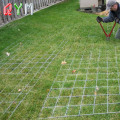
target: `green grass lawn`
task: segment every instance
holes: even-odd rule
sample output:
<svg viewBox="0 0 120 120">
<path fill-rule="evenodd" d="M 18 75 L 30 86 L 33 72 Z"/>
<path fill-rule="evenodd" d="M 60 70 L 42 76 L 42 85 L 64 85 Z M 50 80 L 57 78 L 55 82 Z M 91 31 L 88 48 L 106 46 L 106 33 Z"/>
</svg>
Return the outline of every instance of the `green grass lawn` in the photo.
<svg viewBox="0 0 120 120">
<path fill-rule="evenodd" d="M 4 120 L 8 119 L 13 120 L 27 120 L 46 119 L 50 118 L 54 120 L 58 119 L 61 120 L 65 119 L 66 120 L 119 120 L 120 116 L 120 73 L 120 41 L 115 39 L 113 33 L 109 42 L 106 38 L 99 25 L 96 21 L 97 15 L 85 13 L 78 11 L 79 7 L 79 0 L 66 0 L 66 1 L 38 12 L 32 16 L 28 16 L 22 19 L 13 22 L 6 25 L 0 29 L 0 119 Z M 109 23 L 107 24 L 103 24 L 105 30 L 110 31 L 113 23 Z M 119 25 L 117 25 L 114 32 L 116 32 Z M 66 64 L 62 65 L 62 61 L 66 61 Z M 6 54 L 7 52 L 11 54 L 8 57 Z"/>
</svg>

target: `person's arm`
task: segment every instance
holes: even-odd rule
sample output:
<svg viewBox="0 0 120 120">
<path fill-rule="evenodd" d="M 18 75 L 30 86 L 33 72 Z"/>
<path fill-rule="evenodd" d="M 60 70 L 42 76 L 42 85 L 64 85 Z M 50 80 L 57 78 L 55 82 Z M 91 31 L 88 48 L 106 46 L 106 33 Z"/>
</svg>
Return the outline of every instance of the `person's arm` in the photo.
<svg viewBox="0 0 120 120">
<path fill-rule="evenodd" d="M 111 13 L 111 10 L 108 17 L 104 17 L 103 20 L 103 22 L 108 23 L 109 22 L 113 22 L 115 20 L 115 16 L 114 18 L 112 11 Z"/>
</svg>

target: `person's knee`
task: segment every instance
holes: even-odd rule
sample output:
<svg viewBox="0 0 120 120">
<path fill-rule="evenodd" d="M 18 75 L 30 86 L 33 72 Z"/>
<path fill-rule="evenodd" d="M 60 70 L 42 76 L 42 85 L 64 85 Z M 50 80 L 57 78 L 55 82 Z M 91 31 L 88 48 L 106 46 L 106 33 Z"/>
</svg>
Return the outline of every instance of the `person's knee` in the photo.
<svg viewBox="0 0 120 120">
<path fill-rule="evenodd" d="M 118 36 L 117 34 L 115 37 L 116 39 L 120 39 L 120 35 Z"/>
<path fill-rule="evenodd" d="M 120 27 L 117 32 L 115 37 L 116 39 L 120 39 Z"/>
</svg>

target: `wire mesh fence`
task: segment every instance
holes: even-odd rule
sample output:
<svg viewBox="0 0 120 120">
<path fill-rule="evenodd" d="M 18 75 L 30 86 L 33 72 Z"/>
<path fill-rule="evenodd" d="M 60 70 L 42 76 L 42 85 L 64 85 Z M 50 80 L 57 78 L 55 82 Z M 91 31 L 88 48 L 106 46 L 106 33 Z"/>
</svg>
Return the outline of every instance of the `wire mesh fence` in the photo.
<svg viewBox="0 0 120 120">
<path fill-rule="evenodd" d="M 87 53 L 86 54 L 86 49 L 84 49 L 81 55 L 80 52 L 76 51 L 70 54 L 66 55 L 65 61 L 68 63 L 66 65 L 62 65 L 58 72 L 44 103 L 39 116 L 39 119 L 58 118 L 81 116 L 88 115 L 92 115 L 116 113 L 120 113 L 119 109 L 118 108 L 120 107 L 119 100 L 120 87 L 119 84 L 119 70 L 118 66 L 119 62 L 119 48 L 117 47 L 114 48 L 114 57 L 111 58 L 111 52 L 110 50 L 106 48 L 106 51 L 103 55 L 103 51 L 99 47 L 99 52 L 95 54 L 93 54 L 94 49 L 94 45 L 88 50 L 91 50 Z M 71 70 L 76 69 L 76 73 L 73 74 Z M 77 59 L 79 55 L 80 59 Z M 97 60 L 96 58 L 97 55 Z M 90 59 L 85 59 L 88 58 Z"/>
<path fill-rule="evenodd" d="M 33 53 L 29 55 L 27 55 L 28 52 L 26 51 L 24 55 L 19 56 L 17 59 L 15 57 L 17 56 L 13 56 L 13 58 L 11 58 L 9 62 L 5 63 L 2 61 L 0 64 L 0 75 L 2 79 L 4 75 L 5 76 L 7 77 L 8 76 L 13 78 L 11 79 L 10 77 L 11 83 L 14 81 L 14 79 L 17 83 L 13 88 L 12 84 L 7 86 L 4 86 L 4 84 L 1 84 L 0 87 L 0 93 L 2 97 L 0 103 L 0 109 L 1 107 L 0 114 L 0 118 L 4 116 L 5 114 L 9 114 L 8 117 L 8 118 L 12 118 L 11 117 L 16 110 L 24 100 L 26 97 L 42 76 L 44 73 L 48 68 L 52 62 L 57 56 L 61 51 L 65 45 L 66 45 L 68 41 L 62 41 L 58 47 L 59 47 L 59 50 L 54 50 L 50 55 L 48 52 L 43 55 L 42 57 L 37 54 L 35 54 L 36 50 L 31 52 Z M 15 92 L 18 88 L 16 87 L 20 86 L 20 84 L 23 84 L 23 85 L 22 89 L 20 89 L 16 92 Z M 10 70 L 12 66 L 16 66 L 13 72 L 8 71 Z M 24 63 L 27 58 L 31 60 L 30 61 L 24 64 Z M 34 69 L 38 70 L 34 73 L 32 73 L 33 68 Z M 20 78 L 15 80 L 15 78 L 15 76 L 19 76 Z M 13 89 L 9 89 L 10 91 L 8 92 L 7 90 L 9 87 Z M 28 79 L 28 76 L 30 77 L 30 76 L 34 78 Z M 26 81 L 26 84 L 25 84 L 22 83 L 25 81 Z M 18 71 L 19 66 L 21 69 Z M 26 70 L 29 70 L 29 72 L 26 72 Z M 18 63 L 17 62 L 17 61 L 22 61 Z M 32 60 L 29 58 L 32 57 Z M 20 77 L 20 76 L 24 76 L 25 77 Z M 14 99 L 15 101 L 12 100 Z M 23 66 L 24 65 L 24 68 Z M 3 82 L 3 79 L 2 80 Z M 29 89 L 26 89 L 27 88 Z"/>
</svg>

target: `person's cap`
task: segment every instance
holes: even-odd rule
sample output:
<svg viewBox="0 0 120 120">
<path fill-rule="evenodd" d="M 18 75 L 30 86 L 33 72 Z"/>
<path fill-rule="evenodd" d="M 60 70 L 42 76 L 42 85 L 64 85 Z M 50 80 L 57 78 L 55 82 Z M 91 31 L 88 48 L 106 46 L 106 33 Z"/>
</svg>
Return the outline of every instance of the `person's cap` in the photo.
<svg viewBox="0 0 120 120">
<path fill-rule="evenodd" d="M 110 9 L 113 5 L 117 3 L 117 1 L 115 0 L 109 0 L 106 7 L 106 10 L 110 10 Z"/>
</svg>

